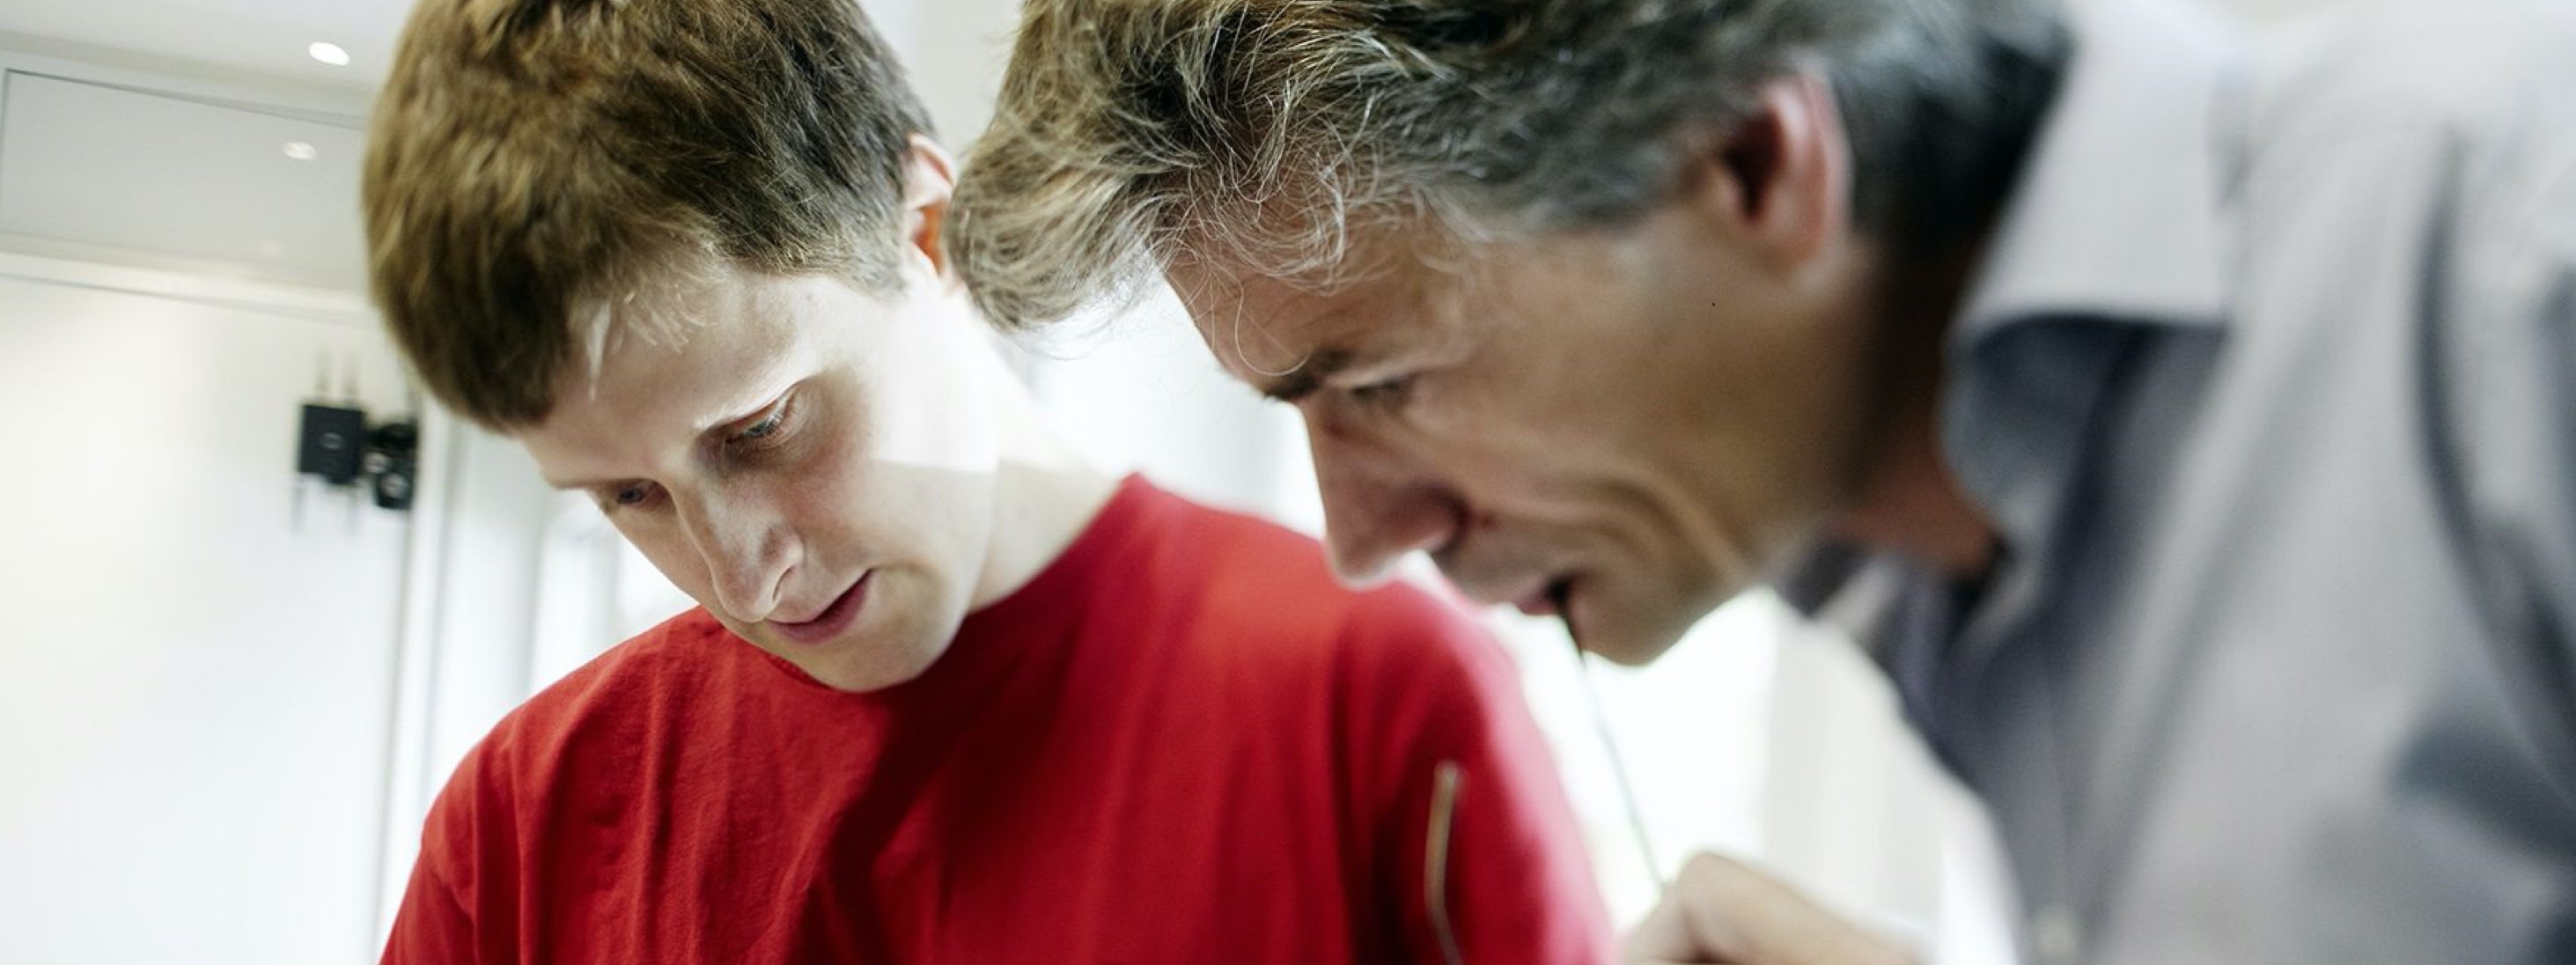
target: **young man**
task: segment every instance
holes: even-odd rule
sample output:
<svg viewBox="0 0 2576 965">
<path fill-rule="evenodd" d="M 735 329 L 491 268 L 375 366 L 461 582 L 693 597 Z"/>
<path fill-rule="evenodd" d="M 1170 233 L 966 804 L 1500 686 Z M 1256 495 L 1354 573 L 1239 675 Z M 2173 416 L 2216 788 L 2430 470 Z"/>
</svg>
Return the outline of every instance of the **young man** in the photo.
<svg viewBox="0 0 2576 965">
<path fill-rule="evenodd" d="M 428 0 L 414 14 L 380 107 L 364 184 L 376 295 L 422 380 L 456 412 L 521 440 L 550 481 L 594 495 L 619 529 L 701 607 L 620 645 L 515 710 L 468 756 L 434 806 L 386 962 L 1591 962 L 1607 954 L 1607 933 L 1568 814 L 1503 657 L 1440 602 L 1403 587 L 1356 595 L 1338 587 L 1311 541 L 1089 469 L 1044 432 L 938 253 L 951 175 L 894 63 L 850 0 Z"/>
<path fill-rule="evenodd" d="M 1934 749 L 1993 809 L 2027 906 L 2024 949 L 2031 962 L 2576 962 L 2576 11 L 2548 2 L 2353 11 L 2259 43 L 2185 9 L 2098 2 L 2069 25 L 2049 3 L 2020 0 L 1609 0 L 1483 4 L 1456 0 L 1032 0 L 993 126 L 966 167 L 951 239 L 961 273 L 997 323 L 1029 325 L 1140 276 L 1168 279 L 1227 368 L 1299 408 L 1309 425 L 1334 555 L 1352 573 L 1424 549 L 1471 595 L 1561 614 L 1588 650 L 1649 661 L 1714 604 L 1766 579 L 1807 607 L 1835 596 Z M 1903 954 L 1732 865 L 1708 860 L 1684 875 L 1631 954 L 1691 962 L 1878 961 Z"/>
</svg>

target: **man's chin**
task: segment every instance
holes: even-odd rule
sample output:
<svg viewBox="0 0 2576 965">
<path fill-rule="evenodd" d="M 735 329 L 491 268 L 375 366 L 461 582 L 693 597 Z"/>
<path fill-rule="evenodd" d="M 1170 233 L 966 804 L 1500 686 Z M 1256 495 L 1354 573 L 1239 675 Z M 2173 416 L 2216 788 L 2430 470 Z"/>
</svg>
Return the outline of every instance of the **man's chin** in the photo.
<svg viewBox="0 0 2576 965">
<path fill-rule="evenodd" d="M 1576 634 L 1576 643 L 1580 649 L 1622 666 L 1634 668 L 1650 664 L 1669 651 L 1679 638 L 1659 639 L 1629 636 L 1613 636 Z"/>
<path fill-rule="evenodd" d="M 814 644 L 781 639 L 758 628 L 747 634 L 736 628 L 736 635 L 748 643 L 785 662 L 818 683 L 835 690 L 852 693 L 878 691 L 908 683 L 926 673 L 945 651 L 945 645 L 930 646 L 865 637 L 856 627 L 836 639 Z"/>
<path fill-rule="evenodd" d="M 1706 601 L 1683 601 L 1658 604 L 1612 601 L 1582 591 L 1580 585 L 1566 599 L 1560 615 L 1579 648 L 1624 667 L 1646 666 L 1666 654 L 1704 618 L 1733 595 L 1712 593 Z"/>
<path fill-rule="evenodd" d="M 1584 609 L 1571 608 L 1563 616 L 1567 629 L 1580 649 L 1625 667 L 1640 667 L 1651 663 L 1665 654 L 1677 643 L 1695 621 L 1644 621 L 1629 619 L 1601 618 L 1588 619 Z"/>
<path fill-rule="evenodd" d="M 825 655 L 808 653 L 801 654 L 772 647 L 766 649 L 792 664 L 823 685 L 842 692 L 863 693 L 883 690 L 908 683 L 924 675 L 940 656 L 940 648 L 862 647 L 851 648 L 858 651 Z"/>
</svg>

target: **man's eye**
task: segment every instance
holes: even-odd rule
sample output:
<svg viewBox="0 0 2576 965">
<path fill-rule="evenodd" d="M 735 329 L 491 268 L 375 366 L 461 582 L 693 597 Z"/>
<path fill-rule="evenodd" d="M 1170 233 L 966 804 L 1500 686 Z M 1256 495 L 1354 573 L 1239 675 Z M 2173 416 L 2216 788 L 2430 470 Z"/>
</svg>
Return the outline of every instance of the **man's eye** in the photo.
<svg viewBox="0 0 2576 965">
<path fill-rule="evenodd" d="M 794 411 L 795 395 L 790 395 L 783 399 L 767 414 L 757 421 L 734 432 L 727 441 L 730 446 L 741 448 L 755 448 L 780 441 Z"/>
<path fill-rule="evenodd" d="M 770 435 L 776 431 L 782 423 L 783 412 L 773 414 L 738 432 L 735 437 L 737 441 L 748 441 L 760 439 Z"/>
<path fill-rule="evenodd" d="M 1348 392 L 1354 400 L 1373 407 L 1391 407 L 1399 405 L 1408 399 L 1415 385 L 1416 377 L 1411 374 L 1355 387 Z"/>
</svg>

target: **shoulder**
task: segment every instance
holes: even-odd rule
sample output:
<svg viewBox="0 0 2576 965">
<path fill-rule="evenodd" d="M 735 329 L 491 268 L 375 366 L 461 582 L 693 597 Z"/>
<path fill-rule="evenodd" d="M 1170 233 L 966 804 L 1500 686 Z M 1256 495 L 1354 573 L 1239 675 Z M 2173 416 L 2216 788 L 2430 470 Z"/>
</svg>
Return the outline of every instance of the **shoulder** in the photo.
<svg viewBox="0 0 2576 965">
<path fill-rule="evenodd" d="M 1356 589 L 1334 575 L 1318 540 L 1268 521 L 1171 497 L 1155 568 L 1163 594 L 1185 602 L 1190 648 L 1232 664 L 1250 662 L 1269 674 L 1327 673 L 1345 687 L 1399 684 L 1459 688 L 1499 672 L 1509 678 L 1509 658 L 1469 614 L 1435 591 L 1400 579 Z"/>
<path fill-rule="evenodd" d="M 2576 6 L 2521 0 L 2486 0 L 2472 3 L 2427 5 L 2372 4 L 2341 8 L 2288 23 L 2264 36 L 2251 72 L 2252 130 L 2292 139 L 2314 137 L 2346 141 L 2376 137 L 2435 138 L 2452 145 L 2484 150 L 2507 147 L 2532 137 L 2562 137 L 2572 123 L 2569 108 L 2576 103 Z"/>
<path fill-rule="evenodd" d="M 1300 637 L 1323 637 L 1375 646 L 1413 641 L 1442 649 L 1484 640 L 1484 633 L 1460 607 L 1420 585 L 1397 579 L 1360 588 L 1345 584 L 1332 571 L 1323 547 L 1315 538 L 1253 516 L 1175 499 L 1169 542 L 1180 544 L 1180 567 L 1170 571 L 1190 583 L 1189 592 L 1200 599 L 1201 612 L 1240 628 L 1261 627 Z"/>
<path fill-rule="evenodd" d="M 2547 301 L 2576 264 L 2576 8 L 2565 4 L 2482 0 L 2472 3 L 2395 7 L 2377 4 L 2333 11 L 2283 26 L 2261 43 L 2245 84 L 2240 127 L 2246 147 L 2232 205 L 2240 212 L 2248 264 L 2298 266 L 2293 283 L 2332 280 L 2338 298 L 2377 298 L 2392 285 L 2421 284 L 2415 298 L 2438 324 L 2485 324 L 2481 317 L 2528 319 L 2548 314 Z"/>
<path fill-rule="evenodd" d="M 507 867 L 525 842 L 517 841 L 525 814 L 559 805 L 561 796 L 582 791 L 582 782 L 604 774 L 641 773 L 621 759 L 644 754 L 655 718 L 691 701 L 665 699 L 698 691 L 730 661 L 721 656 L 750 651 L 748 646 L 728 647 L 730 636 L 704 609 L 692 609 L 613 647 L 539 692 L 503 717 L 463 757 L 431 805 L 422 830 L 420 864 L 431 875 L 459 884 L 509 875 Z"/>
<path fill-rule="evenodd" d="M 692 608 L 615 646 L 535 694 L 500 722 L 486 742 L 521 744 L 538 741 L 599 716 L 620 713 L 639 695 L 688 688 L 694 681 L 721 671 L 734 661 L 710 660 L 710 656 L 736 653 L 729 632 L 702 608 Z"/>
<path fill-rule="evenodd" d="M 659 703 L 644 698 L 690 691 L 731 661 L 709 660 L 710 655 L 733 653 L 727 631 L 702 609 L 694 608 L 617 645 L 538 692 L 502 718 L 463 758 L 439 797 L 433 815 L 486 810 L 539 791 L 549 775 L 562 774 L 561 759 L 599 741 L 587 735 L 632 735 L 635 725 Z"/>
</svg>

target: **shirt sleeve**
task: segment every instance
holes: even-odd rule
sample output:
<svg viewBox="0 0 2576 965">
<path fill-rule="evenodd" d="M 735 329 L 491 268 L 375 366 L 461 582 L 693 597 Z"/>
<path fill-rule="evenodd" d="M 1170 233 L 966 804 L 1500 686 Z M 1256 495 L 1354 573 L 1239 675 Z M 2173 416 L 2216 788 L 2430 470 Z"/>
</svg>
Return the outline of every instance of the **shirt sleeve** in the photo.
<svg viewBox="0 0 2576 965">
<path fill-rule="evenodd" d="M 2551 30 L 2529 30 L 2528 44 L 2551 43 L 2556 56 L 2513 58 L 2522 64 L 2481 101 L 2472 123 L 2453 124 L 2445 131 L 2449 217 L 2438 229 L 2435 281 L 2427 304 L 2428 427 L 2445 477 L 2445 509 L 2480 599 L 2487 632 L 2536 736 L 2556 761 L 2576 761 L 2576 121 L 2576 16 L 2560 15 Z M 2576 791 L 2576 769 L 2559 771 Z"/>
<path fill-rule="evenodd" d="M 382 965 L 460 965 L 477 961 L 471 920 L 454 890 L 449 886 L 426 849 L 411 875 L 381 959 Z"/>
<path fill-rule="evenodd" d="M 485 797 L 487 768 L 491 767 L 492 742 L 489 738 L 466 756 L 430 810 L 424 824 L 421 847 L 380 960 L 381 965 L 470 965 L 495 961 L 484 953 L 487 944 L 473 912 L 477 818 L 494 807 Z"/>
<path fill-rule="evenodd" d="M 1605 962 L 1612 956 L 1612 937 L 1590 865 L 1553 762 L 1519 691 L 1515 666 L 1498 645 L 1454 609 L 1408 587 L 1370 593 L 1349 645 L 1385 674 L 1360 705 L 1377 724 L 1362 723 L 1360 732 L 1376 745 L 1368 758 L 1385 798 L 1372 808 L 1380 825 L 1379 877 L 1400 913 L 1399 931 L 1409 960 L 1434 965 L 1564 965 Z"/>
</svg>

